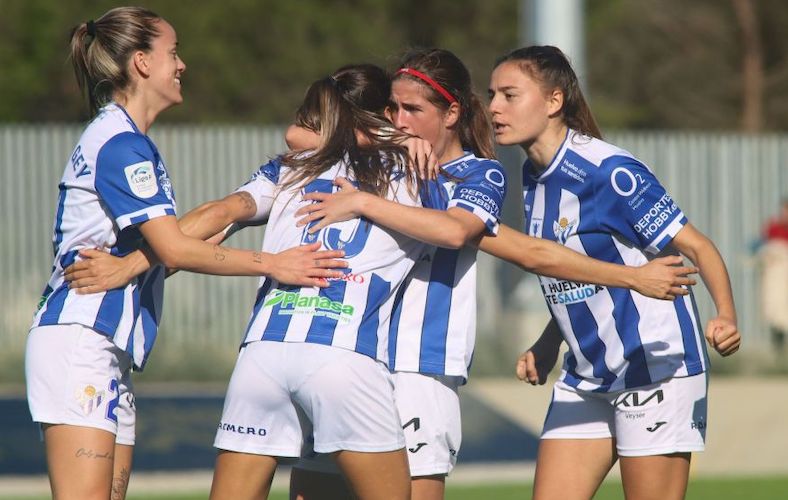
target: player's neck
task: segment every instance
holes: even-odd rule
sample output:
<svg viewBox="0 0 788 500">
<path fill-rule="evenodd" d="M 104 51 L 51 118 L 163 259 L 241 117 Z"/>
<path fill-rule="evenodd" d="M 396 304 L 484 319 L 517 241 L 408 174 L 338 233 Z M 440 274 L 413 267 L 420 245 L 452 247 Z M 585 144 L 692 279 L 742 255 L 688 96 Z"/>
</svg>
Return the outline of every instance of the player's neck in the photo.
<svg viewBox="0 0 788 500">
<path fill-rule="evenodd" d="M 524 149 L 535 170 L 538 172 L 544 171 L 550 164 L 566 138 L 568 128 L 563 124 L 547 127 L 536 139 L 528 144 L 524 145 Z"/>
</svg>

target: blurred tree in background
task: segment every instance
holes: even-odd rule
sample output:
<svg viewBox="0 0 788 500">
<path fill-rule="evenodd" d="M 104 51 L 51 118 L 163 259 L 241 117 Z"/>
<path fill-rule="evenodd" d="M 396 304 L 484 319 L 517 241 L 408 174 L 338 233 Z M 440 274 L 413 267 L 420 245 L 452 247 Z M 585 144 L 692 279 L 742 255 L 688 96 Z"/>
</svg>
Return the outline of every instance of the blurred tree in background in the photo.
<svg viewBox="0 0 788 500">
<path fill-rule="evenodd" d="M 511 0 L 292 0 L 165 1 L 139 0 L 138 4 L 147 6 L 169 20 L 178 30 L 181 55 L 188 67 L 184 80 L 185 104 L 162 116 L 164 120 L 180 122 L 287 123 L 309 83 L 343 64 L 367 61 L 393 68 L 399 54 L 411 46 L 441 46 L 456 52 L 471 69 L 478 91 L 484 95 L 494 58 L 518 45 L 518 2 Z M 604 128 L 668 128 L 766 130 L 788 130 L 788 39 L 783 28 L 788 25 L 788 8 L 783 0 L 712 0 L 644 2 L 640 0 L 600 0 L 586 2 L 588 90 L 595 112 Z M 88 118 L 68 63 L 68 35 L 72 27 L 118 4 L 104 0 L 0 0 L 0 122 L 76 121 Z"/>
</svg>

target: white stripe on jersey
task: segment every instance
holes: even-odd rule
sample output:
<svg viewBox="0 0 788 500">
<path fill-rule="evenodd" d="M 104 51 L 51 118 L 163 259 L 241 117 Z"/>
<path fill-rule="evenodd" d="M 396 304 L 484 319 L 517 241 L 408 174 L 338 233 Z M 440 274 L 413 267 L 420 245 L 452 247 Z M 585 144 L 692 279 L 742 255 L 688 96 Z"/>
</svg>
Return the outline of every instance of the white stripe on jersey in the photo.
<svg viewBox="0 0 788 500">
<path fill-rule="evenodd" d="M 314 235 L 307 234 L 307 228 L 296 227 L 296 211 L 307 203 L 301 199 L 305 192 L 335 192 L 338 188 L 331 183 L 337 177 L 349 177 L 350 173 L 344 161 L 336 164 L 302 188 L 282 189 L 276 186 L 291 173 L 288 168 L 275 160 L 260 168 L 250 181 L 239 189 L 268 205 L 273 199 L 262 248 L 263 252 L 275 253 L 313 241 L 321 241 L 323 248 L 345 250 L 348 263 L 345 278 L 332 281 L 330 286 L 324 289 L 289 287 L 269 279 L 262 279 L 243 343 L 263 340 L 320 343 L 353 350 L 388 363 L 388 330 L 394 296 L 416 260 L 428 250 L 429 246 L 360 219 L 331 224 Z M 399 176 L 390 183 L 389 198 L 405 205 L 416 206 L 419 200 L 408 193 L 405 177 Z M 255 217 L 264 218 L 265 214 L 258 213 Z"/>
<path fill-rule="evenodd" d="M 647 255 L 660 253 L 686 223 L 686 218 L 648 168 L 625 151 L 596 139 L 589 138 L 570 131 L 551 165 L 537 177 L 531 176 L 529 161 L 524 166 L 524 195 L 526 232 L 531 235 L 556 241 L 580 253 L 606 261 L 636 266 L 647 263 Z M 570 348 L 565 360 L 561 379 L 569 385 L 583 390 L 614 391 L 650 384 L 674 376 L 694 375 L 705 370 L 705 348 L 692 297 L 686 297 L 670 302 L 647 298 L 633 291 L 540 277 L 541 286 L 547 302 Z"/>
</svg>

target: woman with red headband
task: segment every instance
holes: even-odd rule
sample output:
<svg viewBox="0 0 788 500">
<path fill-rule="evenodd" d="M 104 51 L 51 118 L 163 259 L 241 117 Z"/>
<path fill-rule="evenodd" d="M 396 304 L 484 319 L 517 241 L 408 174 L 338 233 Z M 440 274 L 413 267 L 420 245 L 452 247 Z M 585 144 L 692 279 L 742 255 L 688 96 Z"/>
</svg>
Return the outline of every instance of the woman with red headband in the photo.
<svg viewBox="0 0 788 500">
<path fill-rule="evenodd" d="M 334 195 L 316 194 L 306 198 L 317 202 L 301 210 L 306 216 L 300 223 L 314 222 L 313 231 L 335 221 L 357 215 L 438 247 L 431 259 L 419 261 L 399 295 L 391 321 L 389 348 L 389 368 L 394 372 L 395 398 L 406 438 L 414 499 L 439 499 L 444 497 L 445 478 L 455 465 L 461 441 L 460 408 L 457 390 L 466 380 L 475 342 L 476 301 L 476 247 L 471 245 L 486 234 L 481 248 L 539 273 L 618 286 L 634 286 L 631 278 L 643 270 L 606 265 L 583 257 L 558 245 L 528 237 L 498 223 L 507 183 L 502 166 L 494 159 L 492 129 L 484 106 L 473 92 L 469 71 L 455 55 L 442 48 L 412 51 L 405 56 L 392 84 L 393 121 L 397 129 L 420 139 L 416 140 L 417 157 L 431 156 L 440 166 L 436 180 L 421 196 L 443 210 L 401 206 L 353 189 L 346 181 L 337 180 L 343 191 Z M 324 460 L 308 452 L 293 472 L 291 498 L 340 498 L 342 486 L 339 476 L 331 476 Z M 671 275 L 663 284 L 673 280 L 673 270 L 659 269 Z M 643 290 L 664 297 L 664 290 Z"/>
</svg>

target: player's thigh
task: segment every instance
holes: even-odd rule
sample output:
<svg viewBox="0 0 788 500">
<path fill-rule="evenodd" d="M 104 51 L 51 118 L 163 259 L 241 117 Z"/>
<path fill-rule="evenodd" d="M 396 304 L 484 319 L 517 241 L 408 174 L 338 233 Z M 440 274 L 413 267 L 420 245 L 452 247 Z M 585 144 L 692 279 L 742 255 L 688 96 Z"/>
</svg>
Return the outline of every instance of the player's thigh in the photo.
<svg viewBox="0 0 788 500">
<path fill-rule="evenodd" d="M 45 424 L 43 429 L 48 468 L 53 497 L 64 500 L 73 499 L 86 500 L 111 498 L 115 449 L 115 435 L 107 431 L 89 427 L 84 427 L 62 424 L 55 425 Z"/>
<path fill-rule="evenodd" d="M 361 500 L 410 499 L 410 479 L 407 461 L 407 456 L 404 449 L 386 452 L 368 452 L 340 451 L 335 454 L 336 461 L 347 480 L 355 496 Z"/>
<path fill-rule="evenodd" d="M 423 476 L 411 478 L 411 500 L 443 500 L 445 496 L 445 487 L 446 475 L 434 475 L 432 476 Z"/>
<path fill-rule="evenodd" d="M 673 453 L 665 455 L 630 457 L 620 457 L 620 466 L 624 491 L 627 500 L 682 500 L 685 496 L 688 481 L 691 453 Z"/>
<path fill-rule="evenodd" d="M 554 388 L 539 447 L 534 485 L 534 499 L 548 499 L 585 500 L 591 498 L 616 460 L 613 433 L 614 411 L 605 399 L 589 393 L 578 391 L 559 382 Z"/>
<path fill-rule="evenodd" d="M 546 500 L 559 498 L 563 500 L 587 500 L 592 498 L 616 460 L 613 438 L 599 438 L 597 439 L 540 439 L 534 483 L 534 500 Z"/>
<path fill-rule="evenodd" d="M 433 376 L 406 372 L 398 372 L 394 374 L 395 399 L 405 436 L 410 472 L 413 478 L 424 477 L 429 479 L 418 489 L 433 489 L 444 484 L 442 479 L 437 484 L 434 476 L 444 476 L 450 473 L 456 463 L 462 436 L 460 406 L 457 388 L 462 380 L 458 377 Z"/>
<path fill-rule="evenodd" d="M 224 450 L 219 450 L 216 461 L 210 495 L 211 500 L 223 500 L 227 499 L 240 500 L 257 500 L 267 498 L 278 461 L 272 456 L 237 452 Z"/>
<path fill-rule="evenodd" d="M 354 498 L 348 485 L 338 469 L 335 465 L 336 472 L 321 472 L 297 466 L 291 470 L 290 481 L 290 500 L 320 500 L 324 499 L 341 500 L 351 500 Z"/>
</svg>

